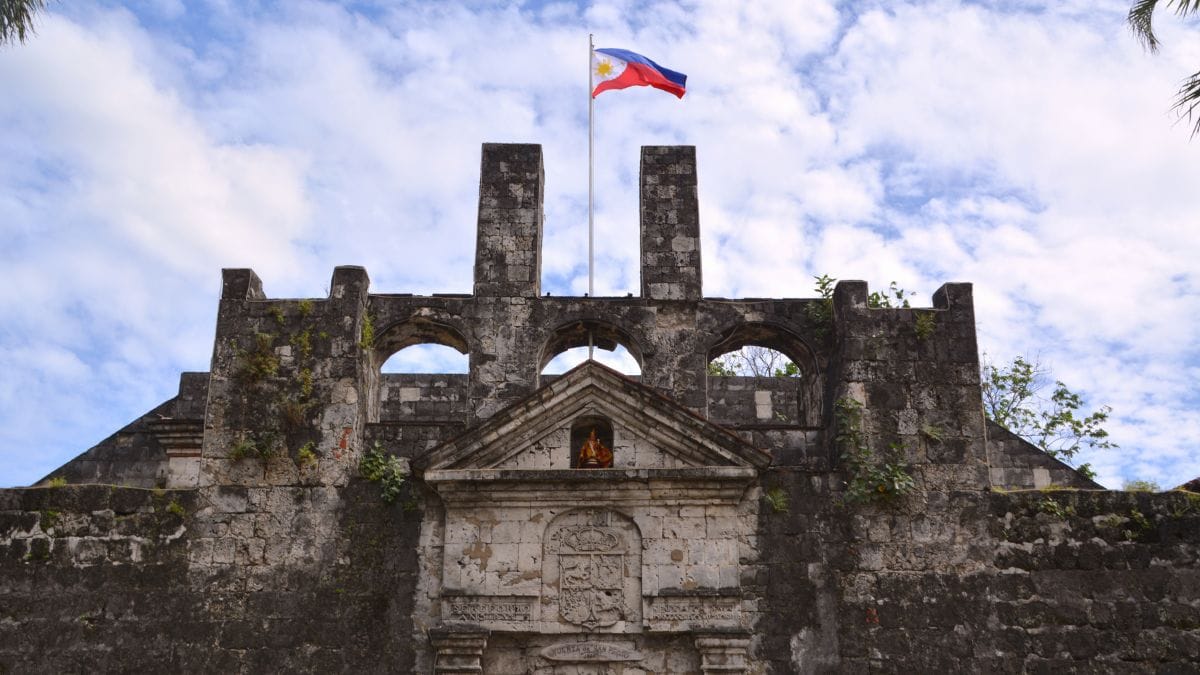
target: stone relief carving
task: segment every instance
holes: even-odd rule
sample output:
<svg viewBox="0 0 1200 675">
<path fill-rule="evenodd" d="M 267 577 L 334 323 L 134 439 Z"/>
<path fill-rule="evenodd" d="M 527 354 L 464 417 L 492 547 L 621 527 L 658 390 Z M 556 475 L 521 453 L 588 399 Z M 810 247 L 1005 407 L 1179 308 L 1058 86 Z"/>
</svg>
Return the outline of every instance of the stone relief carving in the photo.
<svg viewBox="0 0 1200 675">
<path fill-rule="evenodd" d="M 451 620 L 474 622 L 472 623 L 501 621 L 531 621 L 535 599 L 531 597 L 511 596 L 459 596 L 445 598 L 446 617 Z"/>
<path fill-rule="evenodd" d="M 582 510 L 568 513 L 558 517 L 548 529 L 544 560 L 546 595 L 557 608 L 558 617 L 565 622 L 591 630 L 615 626 L 620 622 L 636 622 L 640 613 L 640 537 L 634 524 L 622 515 L 606 510 Z"/>
<path fill-rule="evenodd" d="M 741 599 L 736 597 L 646 597 L 645 613 L 646 621 L 657 630 L 685 630 L 705 628 L 732 628 L 745 626 L 749 619 L 744 610 Z"/>
<path fill-rule="evenodd" d="M 642 654 L 637 650 L 627 646 L 602 642 L 567 642 L 548 646 L 539 653 L 544 658 L 551 661 L 586 662 L 605 662 L 638 661 L 643 658 Z"/>
</svg>

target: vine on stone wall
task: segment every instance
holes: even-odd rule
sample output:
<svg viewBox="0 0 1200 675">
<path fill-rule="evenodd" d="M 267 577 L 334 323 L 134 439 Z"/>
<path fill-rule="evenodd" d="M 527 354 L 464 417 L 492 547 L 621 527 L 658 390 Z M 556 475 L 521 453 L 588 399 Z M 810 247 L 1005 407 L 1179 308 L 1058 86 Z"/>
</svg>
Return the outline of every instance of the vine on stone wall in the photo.
<svg viewBox="0 0 1200 675">
<path fill-rule="evenodd" d="M 306 325 L 300 330 L 284 337 L 292 350 L 294 362 L 290 367 L 291 376 L 280 378 L 283 363 L 276 349 L 280 334 L 256 332 L 249 350 L 234 344 L 235 359 L 234 374 L 240 390 L 240 430 L 237 439 L 229 453 L 229 458 L 235 461 L 255 459 L 266 465 L 279 456 L 286 454 L 301 468 L 316 466 L 320 456 L 309 422 L 309 416 L 314 404 L 313 357 L 314 345 L 312 325 Z M 246 417 L 253 402 L 265 402 L 267 415 L 277 421 L 264 430 L 251 433 L 250 428 L 263 428 L 262 422 L 250 424 Z M 267 310 L 267 314 L 282 331 L 287 325 L 289 318 L 278 305 Z M 313 308 L 312 301 L 301 301 L 298 306 L 300 319 L 307 319 Z"/>
<path fill-rule="evenodd" d="M 844 396 L 835 403 L 835 414 L 837 429 L 836 440 L 847 477 L 843 501 L 847 504 L 872 504 L 891 503 L 914 492 L 917 484 L 905 462 L 904 446 L 898 443 L 892 443 L 887 450 L 879 453 L 869 447 L 862 430 L 862 403 Z"/>
</svg>

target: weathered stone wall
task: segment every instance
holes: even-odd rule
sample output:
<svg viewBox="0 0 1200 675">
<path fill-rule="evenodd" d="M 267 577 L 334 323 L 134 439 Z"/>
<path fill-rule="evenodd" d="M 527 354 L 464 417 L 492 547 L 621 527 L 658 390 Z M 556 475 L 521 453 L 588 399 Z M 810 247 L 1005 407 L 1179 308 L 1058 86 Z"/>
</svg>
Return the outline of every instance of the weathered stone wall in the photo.
<svg viewBox="0 0 1200 675">
<path fill-rule="evenodd" d="M 468 376 L 453 374 L 383 374 L 380 383 L 380 406 L 379 421 L 390 422 L 420 421 L 430 423 L 441 421 L 461 423 L 473 416 L 470 409 L 468 392 L 469 388 Z"/>
<path fill-rule="evenodd" d="M 987 466 L 978 351 L 976 341 L 971 284 L 945 284 L 933 296 L 933 309 L 875 309 L 868 306 L 868 288 L 864 282 L 839 282 L 835 289 L 833 307 L 838 351 L 830 376 L 835 409 L 848 403 L 861 408 L 861 432 L 866 445 L 877 454 L 889 448 L 901 448 L 921 488 L 932 491 L 982 490 L 990 486 Z M 834 426 L 845 426 L 845 415 L 834 415 Z"/>
<path fill-rule="evenodd" d="M 411 641 L 419 512 L 381 504 L 375 484 L 357 482 L 330 495 L 337 505 L 317 522 L 304 516 L 301 491 L 293 491 L 267 513 L 250 512 L 259 498 L 279 498 L 281 491 L 232 488 L 223 492 L 224 505 L 217 511 L 198 490 L 164 491 L 97 486 L 0 490 L 0 673 L 129 672 L 413 672 L 416 650 Z M 297 532 L 314 527 L 330 540 L 332 555 L 321 556 L 296 539 Z"/>
<path fill-rule="evenodd" d="M 779 473 L 768 479 L 791 497 L 786 513 L 764 508 L 760 516 L 761 563 L 746 572 L 762 595 L 758 635 L 760 655 L 774 673 L 875 672 L 1029 672 L 1198 673 L 1200 637 L 1200 496 L 1186 493 L 1140 494 L 1099 491 L 1081 492 L 960 493 L 946 496 L 929 495 L 893 509 L 840 507 L 838 490 L 815 475 Z"/>
<path fill-rule="evenodd" d="M 1056 486 L 1084 489 L 1103 489 L 1100 485 L 1064 463 L 1052 457 L 1027 441 L 989 419 L 986 424 L 988 463 L 992 486 L 1006 489 L 1045 488 Z"/>
<path fill-rule="evenodd" d="M 443 619 L 459 610 L 487 617 L 556 593 L 541 586 L 562 569 L 545 567 L 545 554 L 565 555 L 542 540 L 547 523 L 600 500 L 631 561 L 627 602 L 627 634 L 607 633 L 582 649 L 645 659 L 628 671 L 687 672 L 747 656 L 721 647 L 743 638 L 701 635 L 686 622 L 725 613 L 731 627 L 751 626 L 749 672 L 1197 672 L 1200 648 L 1200 496 L 1089 492 L 991 492 L 988 487 L 1091 486 L 1076 473 L 983 423 L 971 286 L 947 283 L 923 309 L 872 309 L 863 282 L 841 282 L 832 299 L 726 299 L 702 297 L 694 148 L 644 148 L 641 181 L 643 296 L 622 298 L 557 298 L 539 293 L 544 168 L 537 146 L 488 144 L 483 151 L 474 295 L 372 294 L 362 268 L 338 267 L 327 299 L 269 299 L 252 270 L 225 270 L 211 373 L 185 374 L 178 395 L 54 474 L 75 481 L 194 487 L 160 491 L 92 485 L 0 491 L 0 672 L 96 672 L 159 669 L 182 672 L 430 672 L 437 640 L 481 645 L 477 635 L 443 636 Z M 556 354 L 590 341 L 605 349 L 623 344 L 642 367 L 637 381 L 600 373 L 604 395 L 589 390 L 589 407 L 624 400 L 614 437 L 618 474 L 588 477 L 569 469 L 571 408 L 561 421 L 547 420 L 546 397 L 558 396 L 539 373 Z M 364 452 L 377 448 L 410 461 L 419 476 L 437 447 L 457 451 L 460 442 L 499 448 L 460 478 L 411 479 L 396 506 L 386 506 L 358 472 Z M 497 633 L 476 657 L 495 673 L 517 665 L 541 673 L 571 672 L 571 641 L 590 633 L 547 621 L 563 640 Z M 878 457 L 894 448 L 915 480 L 914 494 L 881 504 L 849 500 L 848 443 Z M 393 352 L 421 342 L 447 345 L 469 356 L 468 375 L 380 375 L 379 367 Z M 709 377 L 708 361 L 747 344 L 780 350 L 800 368 L 798 378 Z M 738 442 L 747 442 L 755 469 L 696 464 L 698 448 Z M 474 473 L 525 452 L 491 488 Z M 442 589 L 475 594 L 457 610 Z M 722 469 L 747 471 L 743 483 L 720 478 Z"/>
<path fill-rule="evenodd" d="M 0 490 L 0 673 L 115 672 L 141 666 L 148 669 L 170 670 L 189 639 L 198 598 L 187 584 L 187 515 L 195 510 L 195 493 L 100 486 Z"/>
<path fill-rule="evenodd" d="M 709 376 L 707 382 L 708 398 L 708 417 L 713 421 L 727 426 L 740 427 L 753 425 L 768 426 L 801 426 L 805 416 L 802 406 L 801 380 L 797 378 L 775 377 Z"/>
<path fill-rule="evenodd" d="M 838 487 L 828 475 L 774 471 L 763 483 L 790 495 L 785 512 L 761 507 L 757 537 L 760 560 L 742 568 L 741 583 L 757 600 L 755 643 L 757 658 L 769 672 L 1196 672 L 1200 638 L 1200 497 L 1186 493 L 1148 494 L 1086 492 L 959 493 L 890 509 L 843 507 Z M 424 646 L 413 613 L 418 584 L 416 555 L 419 513 L 380 504 L 374 484 L 356 482 L 337 492 L 336 520 L 325 534 L 335 540 L 336 554 L 313 565 L 312 551 L 294 550 L 288 562 L 254 565 L 255 531 L 245 531 L 238 518 L 213 523 L 197 492 L 78 486 L 0 491 L 0 672 L 108 672 L 154 668 L 183 672 L 325 671 L 412 672 Z M 236 529 L 234 550 L 221 553 L 204 542 L 207 529 Z M 663 650 L 637 640 L 648 652 L 688 661 L 686 644 Z M 489 659 L 512 653 L 499 638 Z M 307 525 L 294 521 L 279 532 Z"/>
<path fill-rule="evenodd" d="M 198 453 L 207 397 L 208 373 L 182 373 L 180 380 L 178 395 L 157 406 L 88 450 L 57 469 L 37 483 L 46 484 L 52 479 L 64 480 L 71 484 L 98 483 L 118 484 L 131 487 L 164 487 L 172 483 L 173 473 L 169 454 L 193 456 Z"/>
</svg>

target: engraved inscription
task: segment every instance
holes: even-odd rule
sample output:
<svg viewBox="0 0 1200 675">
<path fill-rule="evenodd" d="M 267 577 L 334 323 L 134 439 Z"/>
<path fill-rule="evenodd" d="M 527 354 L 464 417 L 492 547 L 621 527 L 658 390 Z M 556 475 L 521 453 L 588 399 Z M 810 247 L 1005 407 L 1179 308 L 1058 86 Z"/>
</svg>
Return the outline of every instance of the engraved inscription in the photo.
<svg viewBox="0 0 1200 675">
<path fill-rule="evenodd" d="M 700 598 L 678 597 L 647 598 L 646 611 L 647 622 L 668 622 L 691 625 L 727 626 L 733 624 L 740 624 L 745 618 L 738 598 Z"/>
<path fill-rule="evenodd" d="M 446 598 L 447 613 L 450 620 L 477 622 L 511 621 L 522 622 L 531 620 L 534 598 L 514 596 L 500 596 L 496 597 L 484 596 L 464 596 Z"/>
<path fill-rule="evenodd" d="M 552 661 L 585 662 L 604 662 L 637 661 L 644 657 L 635 650 L 618 644 L 598 642 L 570 642 L 556 644 L 545 648 L 541 652 L 542 657 Z"/>
</svg>

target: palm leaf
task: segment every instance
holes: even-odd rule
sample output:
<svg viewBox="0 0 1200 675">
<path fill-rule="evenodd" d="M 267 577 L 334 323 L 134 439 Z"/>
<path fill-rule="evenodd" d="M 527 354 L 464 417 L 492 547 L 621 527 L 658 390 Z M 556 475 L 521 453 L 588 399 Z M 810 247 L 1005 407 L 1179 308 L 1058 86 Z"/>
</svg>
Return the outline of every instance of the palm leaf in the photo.
<svg viewBox="0 0 1200 675">
<path fill-rule="evenodd" d="M 44 8 L 45 0 L 0 0 L 0 45 L 11 41 L 14 37 L 21 42 L 25 41 L 28 34 L 32 32 L 33 17 L 36 12 Z"/>
<path fill-rule="evenodd" d="M 1194 137 L 1200 134 L 1200 72 L 1196 72 L 1186 79 L 1180 89 L 1172 109 L 1178 113 L 1180 119 L 1186 118 L 1192 126 L 1191 136 Z"/>
<path fill-rule="evenodd" d="M 1127 23 L 1137 39 L 1141 42 L 1144 48 L 1153 53 L 1157 51 L 1160 43 L 1153 31 L 1152 21 L 1153 13 L 1158 4 L 1159 0 L 1137 0 L 1130 9 L 1127 19 Z"/>
<path fill-rule="evenodd" d="M 1132 6 L 1127 17 L 1127 23 L 1137 39 L 1141 42 L 1144 48 L 1153 53 L 1157 51 L 1160 43 L 1153 31 L 1152 18 L 1160 0 L 1136 0 Z M 1164 6 L 1174 8 L 1174 12 L 1181 18 L 1200 11 L 1200 0 L 1166 0 Z"/>
</svg>

